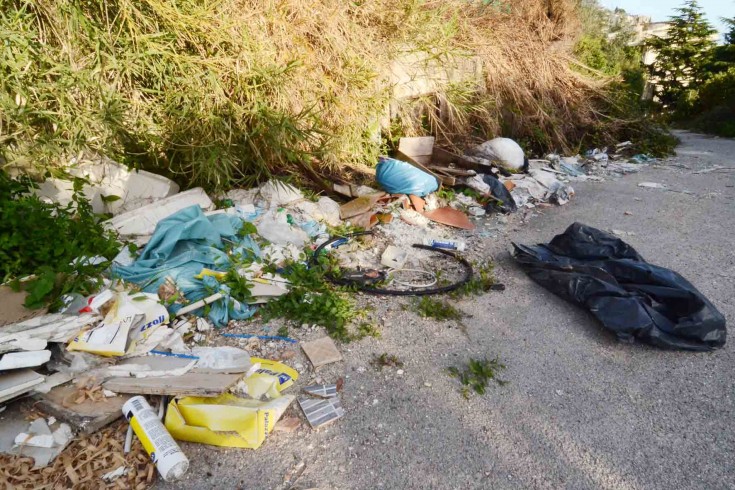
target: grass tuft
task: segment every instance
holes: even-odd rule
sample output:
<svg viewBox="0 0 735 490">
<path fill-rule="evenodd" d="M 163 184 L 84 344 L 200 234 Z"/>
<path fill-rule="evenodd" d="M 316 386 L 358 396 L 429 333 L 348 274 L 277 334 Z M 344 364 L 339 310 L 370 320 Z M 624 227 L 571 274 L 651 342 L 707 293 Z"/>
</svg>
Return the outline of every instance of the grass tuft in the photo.
<svg viewBox="0 0 735 490">
<path fill-rule="evenodd" d="M 467 365 L 460 368 L 454 367 L 447 368 L 449 375 L 459 379 L 462 385 L 461 392 L 464 398 L 468 399 L 471 391 L 481 395 L 485 393 L 490 381 L 494 381 L 502 387 L 508 382 L 497 378 L 498 372 L 506 369 L 506 366 L 500 362 L 498 358 L 490 359 L 487 358 L 482 360 L 470 359 Z"/>
</svg>

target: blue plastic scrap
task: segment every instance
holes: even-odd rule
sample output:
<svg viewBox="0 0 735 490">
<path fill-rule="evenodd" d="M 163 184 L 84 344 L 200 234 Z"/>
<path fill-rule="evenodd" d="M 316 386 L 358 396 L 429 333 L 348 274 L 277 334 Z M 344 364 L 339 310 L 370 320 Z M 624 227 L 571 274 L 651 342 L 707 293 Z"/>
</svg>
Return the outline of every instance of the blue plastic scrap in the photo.
<svg viewBox="0 0 735 490">
<path fill-rule="evenodd" d="M 406 162 L 386 157 L 380 157 L 379 162 L 376 168 L 376 179 L 380 186 L 387 192 L 394 194 L 406 194 L 420 196 L 424 196 L 436 191 L 439 187 L 439 183 L 435 177 L 421 170 Z"/>
<path fill-rule="evenodd" d="M 213 276 L 205 276 L 201 279 L 194 278 L 205 268 L 217 271 L 227 271 L 231 265 L 231 260 L 223 250 L 225 242 L 236 245 L 232 253 L 260 255 L 260 251 L 254 241 L 248 237 L 242 238 L 237 235 L 243 223 L 239 217 L 222 214 L 206 216 L 197 204 L 177 212 L 159 222 L 150 240 L 139 257 L 129 266 L 113 264 L 112 269 L 113 277 L 139 285 L 144 292 L 156 293 L 167 277 L 171 277 L 189 302 L 195 302 L 218 292 L 224 294 L 223 298 L 207 306 L 208 318 L 217 326 L 223 326 L 233 319 L 247 319 L 257 311 L 249 306 L 231 298 L 229 286 L 219 283 Z M 168 308 L 173 314 L 183 306 L 175 304 Z M 204 307 L 193 312 L 203 316 Z"/>
</svg>

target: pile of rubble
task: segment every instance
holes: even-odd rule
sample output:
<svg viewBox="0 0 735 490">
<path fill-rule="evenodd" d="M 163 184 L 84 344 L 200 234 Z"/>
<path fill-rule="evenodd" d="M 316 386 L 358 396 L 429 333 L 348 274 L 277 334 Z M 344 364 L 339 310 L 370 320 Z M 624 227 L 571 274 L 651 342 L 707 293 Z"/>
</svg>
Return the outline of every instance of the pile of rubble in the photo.
<svg viewBox="0 0 735 490">
<path fill-rule="evenodd" d="M 175 441 L 257 449 L 276 426 L 289 430 L 302 425 L 301 418 L 288 410 L 296 396 L 287 392 L 307 369 L 294 347 L 300 341 L 263 328 L 244 332 L 226 328 L 232 321 L 252 318 L 262 304 L 289 293 L 290 282 L 281 272 L 289 263 L 309 263 L 313 251 L 329 250 L 346 270 L 381 271 L 381 287 L 391 287 L 395 271 L 412 270 L 423 278 L 403 285 L 403 292 L 428 293 L 439 277 L 424 267 L 434 249 L 464 252 L 467 238 L 477 236 L 477 224 L 491 213 L 507 213 L 545 203 L 565 204 L 575 195 L 569 181 L 598 178 L 601 172 L 625 174 L 639 163 L 623 163 L 597 150 L 584 159 L 556 157 L 528 162 L 508 141 L 485 144 L 462 156 L 433 147 L 433 138 L 403 138 L 396 159 L 382 159 L 377 169 L 376 188 L 335 183 L 333 196 L 308 199 L 298 188 L 273 180 L 256 188 L 227 191 L 218 208 L 202 188 L 180 191 L 171 180 L 145 172 L 131 172 L 111 161 L 77 164 L 70 171 L 89 180 L 85 192 L 97 212 L 113 215 L 106 224 L 134 247 L 124 247 L 107 273 L 106 287 L 91 296 L 69 295 L 58 313 L 31 312 L 18 306 L 23 298 L 3 287 L 0 297 L 6 307 L 0 321 L 0 404 L 32 397 L 31 418 L 14 403 L 1 417 L 0 452 L 34 459 L 34 468 L 0 473 L 2 484 L 12 487 L 24 479 L 38 483 L 53 480 L 63 486 L 98 479 L 99 487 L 124 481 L 133 486 L 152 481 L 152 465 L 140 467 L 142 450 L 155 453 L 154 463 L 165 480 L 173 480 L 185 473 L 189 462 Z M 309 426 L 316 429 L 346 414 L 340 403 L 341 378 L 328 383 L 317 377 L 317 383 L 303 387 L 298 403 Z M 61 476 L 38 470 L 65 458 L 65 451 L 85 451 L 79 442 L 95 435 L 112 455 L 83 470 L 66 469 Z M 343 358 L 331 339 L 312 331 L 300 345 L 313 370 Z M 348 237 L 334 237 L 330 230 L 348 225 L 378 232 L 370 247 L 348 247 Z M 43 198 L 62 203 L 72 198 L 68 182 L 49 178 L 36 192 Z M 126 440 L 111 445 L 104 441 L 120 436 L 119 427 L 104 428 L 124 416 L 130 424 Z M 247 285 L 247 294 L 236 288 L 239 283 Z M 133 444 L 132 431 L 144 444 Z"/>
</svg>

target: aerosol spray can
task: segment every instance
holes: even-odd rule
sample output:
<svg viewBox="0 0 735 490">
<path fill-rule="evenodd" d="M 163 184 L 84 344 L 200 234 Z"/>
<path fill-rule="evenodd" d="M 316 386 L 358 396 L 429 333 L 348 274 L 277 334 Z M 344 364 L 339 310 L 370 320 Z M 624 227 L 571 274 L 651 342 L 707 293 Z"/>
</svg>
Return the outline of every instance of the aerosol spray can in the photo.
<svg viewBox="0 0 735 490">
<path fill-rule="evenodd" d="M 188 459 L 167 430 L 145 398 L 141 396 L 135 396 L 127 401 L 122 408 L 122 412 L 165 481 L 173 481 L 184 475 L 189 465 Z"/>
</svg>

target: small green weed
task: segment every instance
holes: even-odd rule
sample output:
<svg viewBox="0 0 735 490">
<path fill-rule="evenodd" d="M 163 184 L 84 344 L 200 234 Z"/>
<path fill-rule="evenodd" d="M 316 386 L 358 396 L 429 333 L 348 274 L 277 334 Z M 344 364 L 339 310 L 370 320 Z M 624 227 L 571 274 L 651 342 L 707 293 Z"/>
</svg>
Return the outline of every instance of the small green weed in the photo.
<svg viewBox="0 0 735 490">
<path fill-rule="evenodd" d="M 481 295 L 493 289 L 496 285 L 494 270 L 494 264 L 491 260 L 485 262 L 473 264 L 473 276 L 471 280 L 450 294 L 453 298 L 457 298 L 474 295 L 476 296 Z"/>
<path fill-rule="evenodd" d="M 436 192 L 436 194 L 438 198 L 446 201 L 449 202 L 453 201 L 456 196 L 456 195 L 455 191 L 449 188 L 445 188 L 443 187 Z"/>
<path fill-rule="evenodd" d="M 280 327 L 277 332 L 277 336 L 284 337 L 288 337 L 289 333 L 289 327 L 286 325 L 284 325 Z"/>
<path fill-rule="evenodd" d="M 375 355 L 371 363 L 375 368 L 381 370 L 385 367 L 402 367 L 403 363 L 396 355 L 385 353 L 379 355 Z"/>
<path fill-rule="evenodd" d="M 464 316 L 464 314 L 446 301 L 432 298 L 433 297 L 425 296 L 413 302 L 410 309 L 425 318 L 433 318 L 440 321 L 453 320 L 460 321 Z"/>
<path fill-rule="evenodd" d="M 327 228 L 329 235 L 335 237 L 335 236 L 342 237 L 355 233 L 361 232 L 365 230 L 360 227 L 354 226 L 347 222 L 346 222 L 334 227 L 329 225 Z"/>
<path fill-rule="evenodd" d="M 462 385 L 461 392 L 464 398 L 468 399 L 472 391 L 480 395 L 484 394 L 490 381 L 494 381 L 502 387 L 508 382 L 497 378 L 498 372 L 503 370 L 507 367 L 497 359 L 487 359 L 482 360 L 470 359 L 468 365 L 462 368 L 452 367 L 448 368 L 449 375 L 459 379 Z"/>
<path fill-rule="evenodd" d="M 369 337 L 380 338 L 381 334 L 376 324 L 372 322 L 363 322 L 358 325 L 357 330 L 357 338 L 362 338 Z"/>
<path fill-rule="evenodd" d="M 358 308 L 352 299 L 345 293 L 333 287 L 326 279 L 324 275 L 329 266 L 329 261 L 328 257 L 321 257 L 319 264 L 310 268 L 306 265 L 299 263 L 292 263 L 280 274 L 291 282 L 291 288 L 289 292 L 275 300 L 271 301 L 260 310 L 265 320 L 282 317 L 299 324 L 317 324 L 325 327 L 330 336 L 340 341 L 347 342 L 374 334 L 370 328 L 360 325 L 356 334 L 350 333 L 348 325 L 364 317 L 367 311 Z"/>
</svg>

